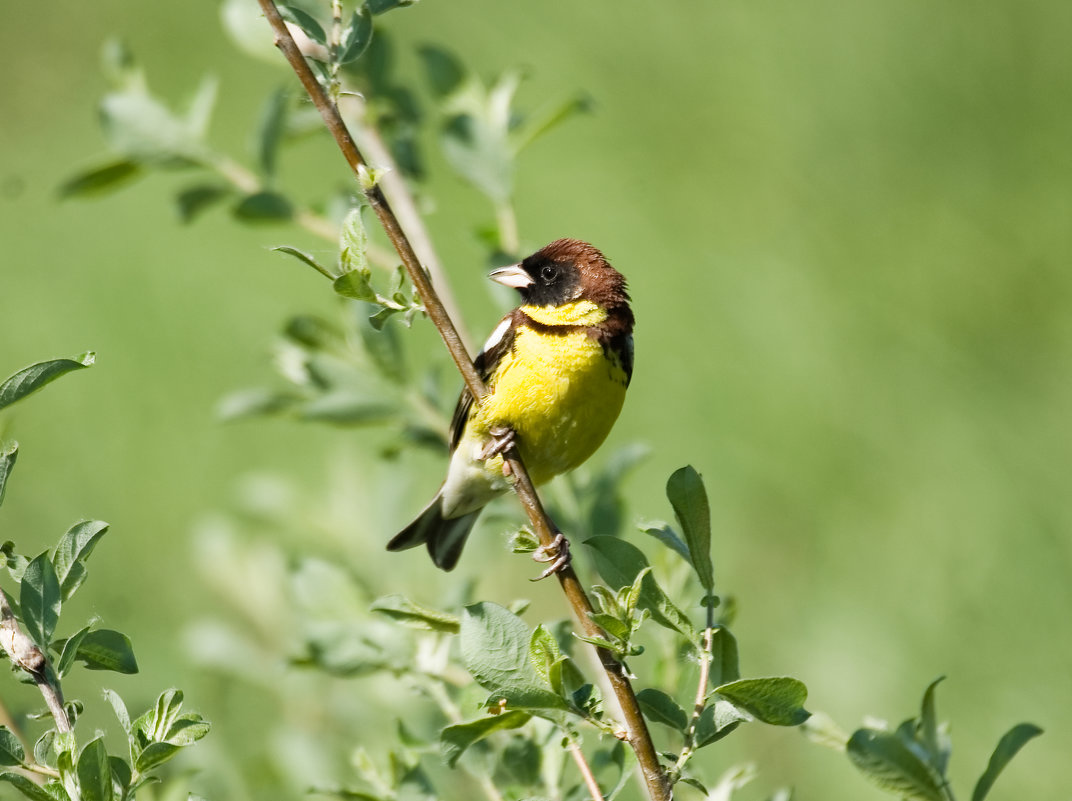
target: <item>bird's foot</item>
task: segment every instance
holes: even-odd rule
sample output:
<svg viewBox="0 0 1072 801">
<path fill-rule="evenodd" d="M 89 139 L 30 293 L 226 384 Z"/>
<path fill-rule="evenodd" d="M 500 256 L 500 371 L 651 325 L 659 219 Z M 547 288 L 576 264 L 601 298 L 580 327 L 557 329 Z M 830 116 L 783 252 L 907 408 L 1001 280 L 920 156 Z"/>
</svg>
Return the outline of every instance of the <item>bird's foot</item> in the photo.
<svg viewBox="0 0 1072 801">
<path fill-rule="evenodd" d="M 503 426 L 497 426 L 489 429 L 490 438 L 484 445 L 478 455 L 479 459 L 485 461 L 501 455 L 511 448 L 515 443 L 516 435 L 513 429 Z"/>
<path fill-rule="evenodd" d="M 568 540 L 559 530 L 550 545 L 539 547 L 533 554 L 533 559 L 542 563 L 549 563 L 542 573 L 530 581 L 538 581 L 563 571 L 571 566 L 571 554 Z"/>
</svg>

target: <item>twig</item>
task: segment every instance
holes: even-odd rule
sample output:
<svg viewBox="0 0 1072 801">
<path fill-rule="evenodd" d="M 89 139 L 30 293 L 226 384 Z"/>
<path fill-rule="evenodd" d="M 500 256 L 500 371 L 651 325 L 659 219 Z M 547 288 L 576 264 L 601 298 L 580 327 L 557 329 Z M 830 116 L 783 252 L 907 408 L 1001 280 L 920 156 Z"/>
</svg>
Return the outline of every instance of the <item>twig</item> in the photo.
<svg viewBox="0 0 1072 801">
<path fill-rule="evenodd" d="M 415 678 L 419 678 L 418 682 L 421 687 L 436 703 L 446 718 L 453 724 L 461 723 L 464 719 L 458 707 L 450 698 L 444 687 L 437 678 L 420 674 L 416 674 Z M 489 801 L 504 801 L 504 797 L 486 771 L 479 768 L 469 771 L 471 776 L 477 781 Z"/>
<path fill-rule="evenodd" d="M 376 127 L 367 121 L 366 104 L 352 95 L 343 95 L 340 101 L 344 108 L 351 107 L 359 124 L 355 126 L 356 138 L 360 139 L 362 152 L 368 152 L 371 162 L 386 168 L 380 179 L 380 183 L 417 255 L 431 277 L 444 307 L 458 328 L 464 342 L 468 345 L 472 344 L 471 337 L 464 327 L 458 304 L 445 277 L 445 272 L 412 194 L 390 151 Z"/>
<path fill-rule="evenodd" d="M 604 797 L 591 769 L 587 762 L 581 749 L 578 743 L 571 741 L 568 748 L 575 761 L 593 800 L 594 801 L 603 801 Z"/>
<path fill-rule="evenodd" d="M 698 683 L 693 710 L 685 734 L 683 747 L 678 759 L 671 772 L 678 775 L 695 751 L 695 736 L 699 720 L 704 710 L 707 697 L 707 688 L 712 660 L 713 637 L 715 629 L 714 618 L 714 606 L 708 602 L 707 609 L 707 619 L 704 635 Z"/>
<path fill-rule="evenodd" d="M 65 709 L 61 690 L 51 665 L 47 657 L 35 643 L 20 628 L 5 594 L 0 590 L 0 645 L 7 654 L 11 662 L 31 675 L 55 721 L 57 731 L 63 733 L 72 731 Z"/>
<path fill-rule="evenodd" d="M 483 399 L 487 392 L 455 327 L 379 186 L 374 184 L 365 189 L 365 196 L 399 255 L 428 315 L 444 342 L 473 398 Z M 351 169 L 361 181 L 368 173 L 368 167 L 334 104 L 329 99 L 301 53 L 272 0 L 258 1 L 275 34 L 275 44 L 282 51 L 318 110 Z M 598 648 L 599 657 L 620 705 L 627 729 L 626 738 L 636 755 L 652 801 L 669 801 L 671 793 L 637 700 L 622 666 L 608 650 Z M 515 480 L 514 488 L 542 545 L 552 547 L 557 533 L 545 511 L 515 447 L 504 454 Z M 555 574 L 582 628 L 589 637 L 601 636 L 602 632 L 589 616 L 594 610 L 571 566 Z"/>
</svg>

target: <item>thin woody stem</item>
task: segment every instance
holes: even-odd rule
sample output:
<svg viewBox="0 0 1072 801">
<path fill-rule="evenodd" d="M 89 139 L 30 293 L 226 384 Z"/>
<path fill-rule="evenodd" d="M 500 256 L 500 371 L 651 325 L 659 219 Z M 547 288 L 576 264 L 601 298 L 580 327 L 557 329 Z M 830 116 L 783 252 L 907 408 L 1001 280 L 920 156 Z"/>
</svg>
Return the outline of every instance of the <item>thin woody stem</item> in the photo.
<svg viewBox="0 0 1072 801">
<path fill-rule="evenodd" d="M 474 398 L 484 398 L 486 390 L 456 329 L 438 299 L 429 277 L 419 260 L 382 191 L 376 184 L 363 189 L 366 200 L 378 218 L 388 238 L 396 250 L 416 291 L 421 298 L 429 317 L 439 332 L 467 386 Z M 368 165 L 358 149 L 335 105 L 326 95 L 290 33 L 272 0 L 259 0 L 260 5 L 275 34 L 275 43 L 290 64 L 321 115 L 351 169 L 360 182 L 367 183 Z"/>
<path fill-rule="evenodd" d="M 275 43 L 290 64 L 318 110 L 351 169 L 361 184 L 366 198 L 399 256 L 428 315 L 444 342 L 471 395 L 479 402 L 487 393 L 461 338 L 399 222 L 379 187 L 368 179 L 368 167 L 339 113 L 337 106 L 329 99 L 301 53 L 272 0 L 257 0 L 275 34 Z M 652 801 L 670 801 L 671 792 L 635 695 L 623 667 L 608 650 L 598 648 L 599 658 L 621 707 L 627 730 L 625 736 L 636 755 Z M 542 545 L 552 548 L 557 532 L 547 515 L 516 449 L 511 447 L 504 455 L 515 478 L 514 488 Z M 593 609 L 572 567 L 568 566 L 556 574 L 567 598 L 582 628 L 588 636 L 600 636 L 603 632 L 589 619 Z"/>
<path fill-rule="evenodd" d="M 51 665 L 46 655 L 20 628 L 5 594 L 0 591 L 0 645 L 7 654 L 11 662 L 31 675 L 55 721 L 57 732 L 64 733 L 72 730 L 64 707 L 62 692 Z"/>
<path fill-rule="evenodd" d="M 693 710 L 685 733 L 684 744 L 680 755 L 672 770 L 676 775 L 680 772 L 691 757 L 695 750 L 695 740 L 698 723 L 705 707 L 711 665 L 713 657 L 713 638 L 715 630 L 714 613 L 714 606 L 709 602 L 707 606 L 707 618 L 703 638 L 703 646 L 700 665 L 700 672 Z"/>
<path fill-rule="evenodd" d="M 591 769 L 587 762 L 579 744 L 575 742 L 570 742 L 568 748 L 582 776 L 591 796 L 594 801 L 603 801 L 604 797 Z"/>
<path fill-rule="evenodd" d="M 420 676 L 419 684 L 426 693 L 433 699 L 447 719 L 453 724 L 461 723 L 464 719 L 461 712 L 451 699 L 438 679 L 430 676 Z M 490 801 L 504 801 L 504 797 L 485 770 L 478 770 L 478 772 L 470 772 Z"/>
</svg>

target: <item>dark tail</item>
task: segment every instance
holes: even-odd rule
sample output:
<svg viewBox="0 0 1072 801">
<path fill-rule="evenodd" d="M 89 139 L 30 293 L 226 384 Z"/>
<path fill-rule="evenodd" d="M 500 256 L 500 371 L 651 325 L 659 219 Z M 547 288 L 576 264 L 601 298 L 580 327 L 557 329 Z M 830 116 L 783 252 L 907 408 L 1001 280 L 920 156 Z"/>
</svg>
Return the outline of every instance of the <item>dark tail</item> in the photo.
<svg viewBox="0 0 1072 801">
<path fill-rule="evenodd" d="M 441 500 L 438 494 L 418 517 L 387 543 L 387 551 L 398 551 L 416 547 L 425 543 L 435 565 L 446 571 L 452 570 L 456 565 L 472 528 L 479 514 L 479 510 L 454 518 L 444 518 L 442 514 Z"/>
</svg>

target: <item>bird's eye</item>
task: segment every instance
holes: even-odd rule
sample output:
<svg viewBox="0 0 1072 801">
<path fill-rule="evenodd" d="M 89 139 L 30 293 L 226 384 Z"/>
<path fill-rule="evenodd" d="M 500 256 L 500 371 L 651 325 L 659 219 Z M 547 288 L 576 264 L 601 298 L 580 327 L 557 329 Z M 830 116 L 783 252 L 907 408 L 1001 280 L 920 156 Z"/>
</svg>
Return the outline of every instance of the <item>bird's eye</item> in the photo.
<svg viewBox="0 0 1072 801">
<path fill-rule="evenodd" d="M 552 265 L 544 265 L 541 270 L 541 277 L 544 282 L 548 284 L 554 281 L 558 276 L 558 270 L 556 266 Z"/>
</svg>

